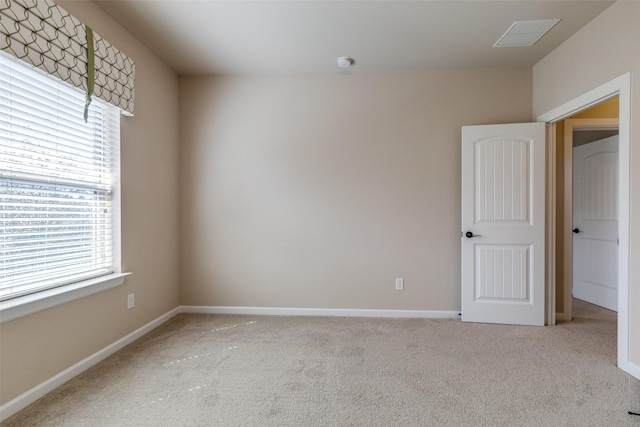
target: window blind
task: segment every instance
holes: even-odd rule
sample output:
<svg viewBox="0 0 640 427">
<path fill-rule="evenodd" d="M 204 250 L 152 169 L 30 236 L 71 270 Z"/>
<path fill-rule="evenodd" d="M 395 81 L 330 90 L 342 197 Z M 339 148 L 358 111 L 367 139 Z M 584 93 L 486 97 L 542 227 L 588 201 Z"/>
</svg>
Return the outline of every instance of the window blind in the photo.
<svg viewBox="0 0 640 427">
<path fill-rule="evenodd" d="M 83 119 L 85 96 L 81 91 L 0 54 L 0 300 L 7 299 L 113 272 L 113 195 L 114 167 L 119 141 L 119 109 L 97 99 L 90 105 L 87 124 Z"/>
</svg>

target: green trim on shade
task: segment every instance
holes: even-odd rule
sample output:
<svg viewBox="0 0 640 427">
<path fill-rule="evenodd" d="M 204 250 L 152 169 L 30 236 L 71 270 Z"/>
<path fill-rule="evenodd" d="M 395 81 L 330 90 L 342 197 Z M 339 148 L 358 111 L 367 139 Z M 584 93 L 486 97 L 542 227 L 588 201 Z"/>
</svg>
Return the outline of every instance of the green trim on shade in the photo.
<svg viewBox="0 0 640 427">
<path fill-rule="evenodd" d="M 94 91 L 95 73 L 95 51 L 93 33 L 92 29 L 88 26 L 85 25 L 86 38 L 87 46 L 87 87 L 86 102 L 84 112 L 84 116 L 85 124 L 88 120 L 88 112 L 89 106 L 91 102 L 91 97 Z"/>
</svg>

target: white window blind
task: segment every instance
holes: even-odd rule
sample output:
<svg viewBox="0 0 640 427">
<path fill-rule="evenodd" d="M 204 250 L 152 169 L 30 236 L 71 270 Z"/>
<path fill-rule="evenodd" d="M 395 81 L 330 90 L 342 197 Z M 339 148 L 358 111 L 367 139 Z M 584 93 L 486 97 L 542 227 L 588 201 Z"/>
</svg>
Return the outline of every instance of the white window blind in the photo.
<svg viewBox="0 0 640 427">
<path fill-rule="evenodd" d="M 114 272 L 114 216 L 112 198 L 119 146 L 119 110 L 97 99 L 91 104 L 87 124 L 83 118 L 85 93 L 0 54 L 0 301 Z"/>
</svg>

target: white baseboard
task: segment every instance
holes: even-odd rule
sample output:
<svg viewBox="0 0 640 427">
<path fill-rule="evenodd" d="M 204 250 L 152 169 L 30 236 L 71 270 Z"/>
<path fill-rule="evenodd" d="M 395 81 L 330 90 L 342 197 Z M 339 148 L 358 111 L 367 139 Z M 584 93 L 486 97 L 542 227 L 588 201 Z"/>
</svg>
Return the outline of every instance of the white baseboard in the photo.
<svg viewBox="0 0 640 427">
<path fill-rule="evenodd" d="M 359 317 L 382 318 L 410 318 L 459 319 L 459 311 L 439 311 L 417 310 L 399 310 L 377 309 L 330 309 L 308 308 L 261 307 L 214 306 L 180 306 L 180 313 L 221 314 L 262 315 L 289 316 L 313 316 L 336 317 Z"/>
<path fill-rule="evenodd" d="M 627 361 L 624 365 L 619 365 L 619 368 L 636 378 L 640 380 L 640 365 L 635 364 L 631 362 Z"/>
<path fill-rule="evenodd" d="M 0 406 L 0 422 L 8 418 L 45 395 L 111 355 L 144 335 L 162 324 L 180 312 L 180 308 L 178 307 L 139 328 L 126 336 L 59 373 L 8 402 Z"/>
</svg>

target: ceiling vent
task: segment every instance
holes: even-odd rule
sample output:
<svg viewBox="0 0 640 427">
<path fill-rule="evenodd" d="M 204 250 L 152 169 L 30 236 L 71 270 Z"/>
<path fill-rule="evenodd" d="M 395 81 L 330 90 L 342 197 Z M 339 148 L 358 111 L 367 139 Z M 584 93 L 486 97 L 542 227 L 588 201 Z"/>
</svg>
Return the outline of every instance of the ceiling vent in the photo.
<svg viewBox="0 0 640 427">
<path fill-rule="evenodd" d="M 493 46 L 494 47 L 515 47 L 532 46 L 544 35 L 560 21 L 560 19 L 551 19 L 547 20 L 540 20 L 518 21 L 514 22 L 511 26 Z"/>
</svg>

